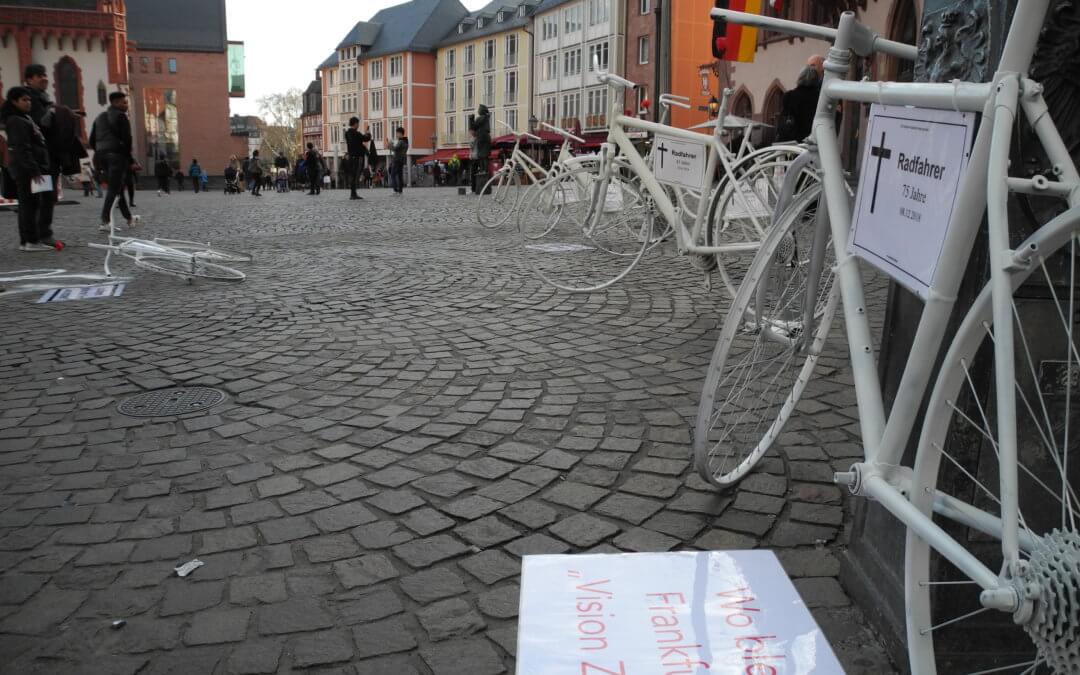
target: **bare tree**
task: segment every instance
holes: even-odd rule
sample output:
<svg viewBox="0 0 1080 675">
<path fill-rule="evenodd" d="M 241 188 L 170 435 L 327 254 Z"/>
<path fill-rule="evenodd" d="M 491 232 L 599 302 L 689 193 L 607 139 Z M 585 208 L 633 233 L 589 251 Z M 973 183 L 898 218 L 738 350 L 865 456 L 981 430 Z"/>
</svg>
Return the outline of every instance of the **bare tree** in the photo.
<svg viewBox="0 0 1080 675">
<path fill-rule="evenodd" d="M 292 88 L 282 93 L 276 93 L 261 97 L 257 101 L 260 113 L 267 126 L 264 130 L 260 153 L 268 161 L 278 152 L 284 153 L 286 157 L 293 158 L 299 154 L 300 148 L 298 141 L 299 119 L 302 112 L 302 92 L 297 88 Z"/>
</svg>

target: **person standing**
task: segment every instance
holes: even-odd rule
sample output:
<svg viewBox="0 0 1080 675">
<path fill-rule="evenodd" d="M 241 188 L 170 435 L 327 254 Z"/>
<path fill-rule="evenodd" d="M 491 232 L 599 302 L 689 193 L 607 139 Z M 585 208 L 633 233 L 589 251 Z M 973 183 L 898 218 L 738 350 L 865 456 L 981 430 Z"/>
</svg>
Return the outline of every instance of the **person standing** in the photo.
<svg viewBox="0 0 1080 675">
<path fill-rule="evenodd" d="M 477 191 L 484 186 L 476 186 L 476 174 L 486 171 L 486 166 L 491 150 L 491 124 L 489 108 L 481 103 L 478 108 L 475 116 L 470 120 L 469 127 L 470 131 L 474 133 L 475 150 L 473 160 L 470 167 L 470 182 L 473 192 Z"/>
<path fill-rule="evenodd" d="M 407 162 L 407 158 L 409 147 L 409 142 L 405 134 L 404 128 L 398 127 L 395 132 L 396 139 L 392 147 L 391 170 L 391 182 L 394 192 L 398 194 L 403 194 L 403 172 Z"/>
<path fill-rule="evenodd" d="M 782 94 L 780 115 L 777 120 L 776 142 L 800 142 L 810 135 L 820 93 L 824 69 L 822 56 L 815 54 L 810 57 L 797 78 L 797 87 Z"/>
<path fill-rule="evenodd" d="M 310 185 L 310 191 L 306 194 L 313 195 L 317 195 L 321 193 L 321 177 L 322 159 L 318 152 L 310 141 L 307 145 L 307 150 L 304 157 L 304 162 Z"/>
<path fill-rule="evenodd" d="M 109 96 L 110 107 L 96 117 L 90 133 L 90 145 L 95 151 L 95 161 L 105 172 L 107 183 L 107 191 L 101 214 L 100 231 L 110 231 L 111 211 L 114 203 L 119 196 L 119 207 L 130 228 L 138 222 L 132 215 L 124 198 L 123 193 L 128 172 L 140 168 L 132 154 L 133 145 L 130 121 L 127 114 L 129 102 L 126 94 L 122 92 L 112 92 Z"/>
<path fill-rule="evenodd" d="M 367 128 L 363 134 L 359 130 L 359 118 L 354 116 L 349 119 L 349 126 L 345 133 L 345 137 L 347 149 L 347 162 L 346 169 L 348 182 L 350 190 L 350 200 L 364 199 L 357 194 L 357 187 L 359 177 L 363 169 L 367 153 L 365 144 L 371 141 L 371 135 Z"/>
<path fill-rule="evenodd" d="M 50 176 L 49 157 L 44 135 L 30 117 L 33 94 L 29 88 L 17 86 L 10 88 L 0 109 L 0 120 L 5 123 L 10 161 L 9 169 L 16 184 L 18 204 L 18 222 L 20 238 L 20 250 L 26 252 L 50 251 L 56 247 L 45 242 L 51 239 L 51 231 L 42 232 L 39 214 L 45 192 L 40 190 L 47 182 Z"/>
<path fill-rule="evenodd" d="M 202 169 L 197 159 L 193 159 L 188 171 L 188 174 L 192 181 L 193 191 L 197 194 L 200 190 L 202 173 Z"/>
<path fill-rule="evenodd" d="M 172 173 L 171 168 L 164 156 L 160 156 L 154 167 L 154 174 L 158 184 L 158 195 L 166 194 L 170 194 L 170 187 L 169 183 Z"/>
<path fill-rule="evenodd" d="M 248 167 L 246 173 L 250 176 L 251 192 L 252 196 L 261 196 L 261 191 L 263 183 L 263 170 L 258 150 L 254 150 L 251 157 L 248 161 Z"/>
<path fill-rule="evenodd" d="M 30 118 L 44 136 L 48 146 L 49 127 L 52 121 L 54 105 L 48 94 L 49 83 L 46 66 L 40 64 L 29 64 L 24 70 L 24 86 L 30 90 L 31 100 Z M 49 175 L 54 188 L 47 192 L 38 193 L 38 202 L 37 217 L 39 221 L 38 229 L 49 232 L 49 239 L 51 239 L 51 227 L 59 186 L 60 162 L 50 152 Z"/>
</svg>

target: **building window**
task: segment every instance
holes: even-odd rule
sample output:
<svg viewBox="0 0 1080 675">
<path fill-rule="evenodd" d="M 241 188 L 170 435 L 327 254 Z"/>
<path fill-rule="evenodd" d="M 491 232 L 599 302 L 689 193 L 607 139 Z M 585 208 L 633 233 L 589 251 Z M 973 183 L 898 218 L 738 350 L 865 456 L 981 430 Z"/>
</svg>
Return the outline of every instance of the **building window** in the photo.
<svg viewBox="0 0 1080 675">
<path fill-rule="evenodd" d="M 456 115 L 451 114 L 446 116 L 446 123 L 445 127 L 446 131 L 446 138 L 448 142 L 452 142 L 456 137 Z"/>
<path fill-rule="evenodd" d="M 382 78 L 382 60 L 371 61 L 369 69 L 370 73 L 370 79 L 374 81 L 381 80 Z"/>
<path fill-rule="evenodd" d="M 546 81 L 551 81 L 556 79 L 558 75 L 558 54 L 544 57 L 542 75 L 542 79 Z"/>
<path fill-rule="evenodd" d="M 384 129 L 384 125 L 382 121 L 376 121 L 371 123 L 371 133 L 374 141 L 379 141 L 385 139 Z"/>
<path fill-rule="evenodd" d="M 469 45 L 465 47 L 463 72 L 466 74 L 470 74 L 474 72 L 475 64 L 475 45 Z"/>
<path fill-rule="evenodd" d="M 558 19 L 557 15 L 551 15 L 549 16 L 545 16 L 542 21 L 542 40 L 550 40 L 558 37 Z"/>
<path fill-rule="evenodd" d="M 150 61 L 149 57 L 140 57 L 140 71 L 143 73 L 149 73 L 149 65 Z"/>
<path fill-rule="evenodd" d="M 648 64 L 650 59 L 650 41 L 648 35 L 638 37 L 638 49 L 639 53 L 638 60 L 638 64 Z"/>
<path fill-rule="evenodd" d="M 97 89 L 97 97 L 99 105 L 104 106 L 107 104 L 107 91 L 106 86 L 103 81 L 99 81 Z"/>
<path fill-rule="evenodd" d="M 383 109 L 383 92 L 381 91 L 372 91 L 370 94 L 370 108 L 372 113 L 381 113 Z"/>
<path fill-rule="evenodd" d="M 456 83 L 452 81 L 446 83 L 446 110 L 451 111 L 456 110 Z"/>
<path fill-rule="evenodd" d="M 68 56 L 63 56 L 55 67 L 55 74 L 57 97 L 57 103 L 75 110 L 82 109 L 80 90 L 81 73 L 79 68 L 73 59 Z"/>
<path fill-rule="evenodd" d="M 581 70 L 581 49 L 575 49 L 566 52 L 563 58 L 564 66 L 563 72 L 564 76 L 572 76 L 580 74 Z"/>
<path fill-rule="evenodd" d="M 491 39 L 484 42 L 484 54 L 483 67 L 485 71 L 494 69 L 495 65 L 495 40 Z"/>
<path fill-rule="evenodd" d="M 636 113 L 640 114 L 644 112 L 643 107 L 644 101 L 648 99 L 648 87 L 641 84 L 637 89 Z"/>
<path fill-rule="evenodd" d="M 518 43 L 518 36 L 515 34 L 506 35 L 505 42 L 505 58 L 504 67 L 512 67 L 517 65 Z"/>
<path fill-rule="evenodd" d="M 451 49 L 446 52 L 446 77 L 454 77 L 456 68 L 456 50 Z"/>
<path fill-rule="evenodd" d="M 495 75 L 486 75 L 484 78 L 484 86 L 482 103 L 490 107 L 494 105 L 495 93 Z"/>
<path fill-rule="evenodd" d="M 180 161 L 179 151 L 178 118 L 176 89 L 143 88 L 142 93 L 143 114 L 146 143 L 146 156 L 152 163 L 165 158 L 171 165 Z"/>
<path fill-rule="evenodd" d="M 161 58 L 154 58 L 154 70 L 155 74 L 161 74 L 163 71 L 163 63 Z"/>
<path fill-rule="evenodd" d="M 518 119 L 518 112 L 516 108 L 512 109 L 507 109 L 505 112 L 505 123 L 512 129 L 516 131 L 518 129 L 517 125 Z"/>
<path fill-rule="evenodd" d="M 402 65 L 403 61 L 401 56 L 390 57 L 389 64 L 389 76 L 392 78 L 400 78 L 402 75 Z"/>
<path fill-rule="evenodd" d="M 473 78 L 469 78 L 464 81 L 464 96 L 463 109 L 467 111 L 473 110 L 475 103 L 475 82 Z"/>
<path fill-rule="evenodd" d="M 594 89 L 587 92 L 587 97 L 586 126 L 591 128 L 602 126 L 606 123 L 606 119 L 608 96 L 608 91 L 607 87 Z"/>
<path fill-rule="evenodd" d="M 639 11 L 641 15 L 647 15 L 651 10 L 651 0 L 640 0 L 640 7 Z"/>
<path fill-rule="evenodd" d="M 167 62 L 168 66 L 168 72 L 171 74 L 177 74 L 177 58 L 169 58 Z"/>
<path fill-rule="evenodd" d="M 593 71 L 598 62 L 600 70 L 607 71 L 609 64 L 609 46 L 607 42 L 594 44 L 589 46 L 589 60 L 588 67 L 590 71 Z"/>
<path fill-rule="evenodd" d="M 518 99 L 518 72 L 515 70 L 505 72 L 504 104 L 516 104 Z"/>
<path fill-rule="evenodd" d="M 401 110 L 403 106 L 403 91 L 401 87 L 396 87 L 391 89 L 390 90 L 390 104 L 389 106 L 391 110 Z"/>
<path fill-rule="evenodd" d="M 556 121 L 557 109 L 557 98 L 554 96 L 550 96 L 543 99 L 543 113 L 544 121 L 554 125 Z"/>
<path fill-rule="evenodd" d="M 607 23 L 609 19 L 609 4 L 610 0 L 588 0 L 589 25 L 592 26 Z"/>
<path fill-rule="evenodd" d="M 481 30 L 484 26 L 484 18 L 480 16 L 477 20 L 477 28 Z"/>
<path fill-rule="evenodd" d="M 573 128 L 579 122 L 580 113 L 581 107 L 581 93 L 572 93 L 563 96 L 562 107 L 562 123 L 560 126 Z"/>
<path fill-rule="evenodd" d="M 564 10 L 563 14 L 564 18 L 564 34 L 580 31 L 582 27 L 582 5 L 578 4 Z"/>
</svg>

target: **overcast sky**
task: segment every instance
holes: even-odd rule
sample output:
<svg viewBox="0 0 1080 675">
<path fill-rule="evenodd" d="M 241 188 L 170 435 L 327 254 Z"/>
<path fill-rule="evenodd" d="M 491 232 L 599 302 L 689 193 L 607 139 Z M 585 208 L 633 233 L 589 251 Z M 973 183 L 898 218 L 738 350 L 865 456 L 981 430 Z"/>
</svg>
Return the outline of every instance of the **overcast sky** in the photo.
<svg viewBox="0 0 1080 675">
<path fill-rule="evenodd" d="M 295 87 L 304 90 L 315 76 L 315 69 L 329 55 L 357 21 L 370 19 L 380 9 L 399 4 L 403 0 L 302 0 L 298 3 L 267 2 L 263 0 L 227 0 L 228 39 L 245 42 L 246 63 L 245 68 L 246 98 L 231 98 L 232 114 L 258 115 L 258 97 Z M 461 0 L 470 12 L 488 4 L 489 0 Z"/>
</svg>

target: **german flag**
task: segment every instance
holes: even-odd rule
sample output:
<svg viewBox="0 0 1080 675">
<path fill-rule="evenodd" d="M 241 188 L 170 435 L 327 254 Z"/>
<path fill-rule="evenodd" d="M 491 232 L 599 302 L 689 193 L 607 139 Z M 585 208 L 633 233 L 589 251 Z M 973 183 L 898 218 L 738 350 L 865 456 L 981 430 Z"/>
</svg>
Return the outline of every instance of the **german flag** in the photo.
<svg viewBox="0 0 1080 675">
<path fill-rule="evenodd" d="M 714 21 L 713 40 L 713 57 L 722 60 L 744 62 L 753 62 L 757 44 L 757 28 L 729 23 L 721 19 Z M 715 0 L 715 7 L 749 13 L 760 14 L 766 5 L 773 9 L 774 13 L 779 14 L 782 7 L 782 0 Z"/>
</svg>

